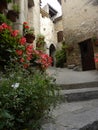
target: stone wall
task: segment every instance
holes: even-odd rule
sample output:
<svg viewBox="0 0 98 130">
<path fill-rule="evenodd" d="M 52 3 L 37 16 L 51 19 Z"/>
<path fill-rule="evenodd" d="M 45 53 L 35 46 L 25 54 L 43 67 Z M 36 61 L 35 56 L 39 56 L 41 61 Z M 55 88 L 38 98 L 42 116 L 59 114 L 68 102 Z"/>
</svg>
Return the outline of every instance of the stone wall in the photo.
<svg viewBox="0 0 98 130">
<path fill-rule="evenodd" d="M 61 0 L 62 6 L 62 11 L 63 17 L 62 15 L 63 22 L 64 34 L 64 38 L 67 44 L 73 44 L 74 48 L 74 50 L 73 52 L 75 56 L 74 57 L 72 53 L 72 58 L 73 60 L 70 60 L 70 59 L 68 56 L 69 60 L 67 61 L 71 61 L 76 63 L 74 64 L 81 64 L 80 61 L 80 52 L 79 47 L 77 43 L 78 43 L 94 36 L 98 36 L 98 1 L 96 0 Z M 75 62 L 74 59 L 76 60 L 77 58 L 77 62 Z"/>
<path fill-rule="evenodd" d="M 66 35 L 67 31 L 71 30 L 74 34 L 74 30 L 75 32 L 78 37 L 82 35 L 86 36 L 84 35 L 86 34 L 87 36 L 91 36 L 93 33 L 97 33 L 98 35 L 98 23 L 97 25 L 98 19 L 98 4 L 97 0 L 74 0 L 74 3 L 73 0 L 62 0 L 62 4 L 63 18 L 63 22 L 65 35 Z"/>
<path fill-rule="evenodd" d="M 57 34 L 59 31 L 63 31 L 62 16 L 59 17 L 54 20 L 55 32 L 57 44 L 57 47 L 60 48 L 61 47 L 61 43 L 58 43 L 57 38 Z"/>
</svg>

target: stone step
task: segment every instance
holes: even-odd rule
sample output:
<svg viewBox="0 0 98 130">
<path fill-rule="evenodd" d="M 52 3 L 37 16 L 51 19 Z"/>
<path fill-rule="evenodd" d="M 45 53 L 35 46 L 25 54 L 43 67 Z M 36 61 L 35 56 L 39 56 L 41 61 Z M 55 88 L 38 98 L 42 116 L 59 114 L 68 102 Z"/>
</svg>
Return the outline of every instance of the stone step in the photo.
<svg viewBox="0 0 98 130">
<path fill-rule="evenodd" d="M 63 102 L 67 101 L 68 102 L 78 101 L 82 101 L 94 99 L 98 99 L 98 87 L 93 87 L 91 88 L 86 88 L 74 89 L 64 90 L 60 90 L 60 94 L 61 92 Z"/>
<path fill-rule="evenodd" d="M 98 87 L 98 81 L 93 81 L 91 82 L 87 82 L 77 83 L 63 84 L 57 84 L 57 86 L 59 86 L 62 90 L 67 89 L 73 89 L 86 88 Z"/>
<path fill-rule="evenodd" d="M 98 130 L 98 99 L 95 100 L 85 101 L 78 102 L 64 103 L 63 103 L 54 110 L 52 114 L 53 116 L 53 118 L 51 118 L 55 120 L 49 120 L 51 121 L 46 123 L 43 126 L 44 129 L 42 130 Z"/>
</svg>

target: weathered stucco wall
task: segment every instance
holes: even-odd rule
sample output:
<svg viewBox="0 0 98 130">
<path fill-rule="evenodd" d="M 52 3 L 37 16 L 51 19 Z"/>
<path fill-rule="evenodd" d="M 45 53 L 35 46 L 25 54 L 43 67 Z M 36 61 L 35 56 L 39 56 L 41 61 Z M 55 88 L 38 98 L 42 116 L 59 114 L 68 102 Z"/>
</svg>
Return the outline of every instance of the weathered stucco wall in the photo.
<svg viewBox="0 0 98 130">
<path fill-rule="evenodd" d="M 57 42 L 57 40 L 55 30 L 53 21 L 47 16 L 42 17 L 42 14 L 40 14 L 40 33 L 44 35 L 45 36 L 46 46 L 46 50 L 49 55 L 49 48 L 52 43 L 56 48 Z"/>
</svg>

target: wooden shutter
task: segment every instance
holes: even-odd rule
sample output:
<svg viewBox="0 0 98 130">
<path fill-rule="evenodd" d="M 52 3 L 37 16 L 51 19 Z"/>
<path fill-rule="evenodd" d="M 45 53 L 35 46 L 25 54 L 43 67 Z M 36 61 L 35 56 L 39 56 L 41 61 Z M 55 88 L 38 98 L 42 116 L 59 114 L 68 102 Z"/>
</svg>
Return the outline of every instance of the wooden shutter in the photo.
<svg viewBox="0 0 98 130">
<path fill-rule="evenodd" d="M 57 31 L 57 38 L 58 42 L 64 41 L 63 40 L 63 31 L 59 31 L 58 33 Z"/>
</svg>

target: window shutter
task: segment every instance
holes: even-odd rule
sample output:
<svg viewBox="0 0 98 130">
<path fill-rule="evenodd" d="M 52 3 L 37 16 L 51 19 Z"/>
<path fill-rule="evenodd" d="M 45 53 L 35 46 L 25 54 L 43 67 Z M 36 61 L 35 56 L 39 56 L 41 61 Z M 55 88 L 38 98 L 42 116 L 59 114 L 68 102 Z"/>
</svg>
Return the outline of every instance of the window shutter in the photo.
<svg viewBox="0 0 98 130">
<path fill-rule="evenodd" d="M 63 40 L 63 31 L 59 31 L 58 33 L 57 31 L 57 38 L 58 42 L 64 41 Z"/>
</svg>

